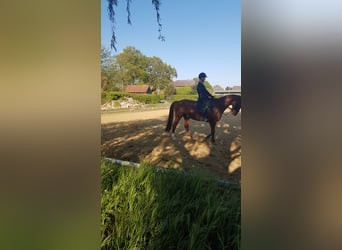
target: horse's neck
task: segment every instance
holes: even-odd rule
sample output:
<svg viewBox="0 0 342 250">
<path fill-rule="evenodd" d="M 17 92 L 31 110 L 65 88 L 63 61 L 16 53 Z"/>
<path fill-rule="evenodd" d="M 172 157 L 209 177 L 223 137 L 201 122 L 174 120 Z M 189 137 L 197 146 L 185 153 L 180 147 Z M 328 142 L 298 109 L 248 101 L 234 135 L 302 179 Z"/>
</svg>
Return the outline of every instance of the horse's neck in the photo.
<svg viewBox="0 0 342 250">
<path fill-rule="evenodd" d="M 227 101 L 225 101 L 227 100 L 225 99 L 230 97 L 226 97 L 226 98 L 221 99 L 223 100 L 219 100 L 221 101 L 221 105 L 219 105 L 222 113 L 228 108 L 228 106 L 232 104 L 232 100 L 231 99 Z"/>
</svg>

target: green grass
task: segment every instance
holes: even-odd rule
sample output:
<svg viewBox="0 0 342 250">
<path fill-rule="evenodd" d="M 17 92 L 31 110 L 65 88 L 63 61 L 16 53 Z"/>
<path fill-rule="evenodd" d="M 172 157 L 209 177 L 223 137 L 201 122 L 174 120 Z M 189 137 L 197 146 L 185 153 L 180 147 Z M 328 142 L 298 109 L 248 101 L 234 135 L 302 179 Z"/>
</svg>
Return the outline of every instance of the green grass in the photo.
<svg viewBox="0 0 342 250">
<path fill-rule="evenodd" d="M 186 176 L 181 172 L 175 170 L 161 171 L 145 163 L 139 168 L 121 166 L 102 161 L 101 166 L 101 190 L 102 194 L 101 201 L 101 225 L 102 249 L 239 249 L 240 245 L 240 189 L 232 186 L 220 185 L 214 180 L 197 173 L 191 173 Z"/>
<path fill-rule="evenodd" d="M 176 101 L 182 100 L 185 99 L 192 100 L 196 101 L 198 99 L 198 95 L 197 94 L 195 95 L 173 95 L 171 98 L 171 102 Z"/>
<path fill-rule="evenodd" d="M 196 89 L 190 86 L 186 86 L 184 87 L 180 87 L 176 88 L 176 95 L 192 95 L 197 94 Z"/>
</svg>

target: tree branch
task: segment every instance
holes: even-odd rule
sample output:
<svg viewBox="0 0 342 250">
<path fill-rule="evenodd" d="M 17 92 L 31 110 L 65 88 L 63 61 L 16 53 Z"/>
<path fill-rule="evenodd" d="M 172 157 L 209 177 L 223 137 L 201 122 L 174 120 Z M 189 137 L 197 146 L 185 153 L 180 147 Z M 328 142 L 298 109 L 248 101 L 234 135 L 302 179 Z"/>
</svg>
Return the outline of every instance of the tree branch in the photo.
<svg viewBox="0 0 342 250">
<path fill-rule="evenodd" d="M 114 8 L 117 7 L 118 3 L 118 0 L 107 0 L 108 2 L 108 12 L 109 18 L 111 22 L 112 37 L 111 38 L 111 48 L 114 48 L 115 51 L 117 51 L 115 44 L 116 46 L 115 24 L 115 12 Z"/>
<path fill-rule="evenodd" d="M 118 0 L 107 0 L 108 2 L 108 12 L 109 18 L 111 22 L 112 37 L 111 38 L 111 48 L 113 48 L 116 52 L 117 50 L 116 46 L 117 40 L 116 42 L 115 22 L 115 9 L 118 5 Z M 158 39 L 162 41 L 166 41 L 164 35 L 162 35 L 162 27 L 160 14 L 160 10 L 161 0 L 152 0 L 152 3 L 156 11 L 157 17 L 158 30 L 159 34 Z M 125 0 L 126 2 L 127 19 L 127 23 L 131 25 L 131 15 L 130 8 L 132 0 Z"/>
<path fill-rule="evenodd" d="M 165 37 L 163 36 L 161 32 L 162 30 L 162 26 L 161 22 L 160 13 L 159 14 L 161 2 L 160 0 L 152 0 L 152 4 L 154 5 L 157 15 L 157 22 L 159 27 L 158 29 L 159 35 L 158 39 L 162 41 L 165 41 Z"/>
<path fill-rule="evenodd" d="M 127 4 L 126 6 L 127 14 L 127 23 L 131 25 L 131 21 L 130 16 L 131 18 L 130 8 L 130 4 L 132 0 L 126 0 Z"/>
</svg>

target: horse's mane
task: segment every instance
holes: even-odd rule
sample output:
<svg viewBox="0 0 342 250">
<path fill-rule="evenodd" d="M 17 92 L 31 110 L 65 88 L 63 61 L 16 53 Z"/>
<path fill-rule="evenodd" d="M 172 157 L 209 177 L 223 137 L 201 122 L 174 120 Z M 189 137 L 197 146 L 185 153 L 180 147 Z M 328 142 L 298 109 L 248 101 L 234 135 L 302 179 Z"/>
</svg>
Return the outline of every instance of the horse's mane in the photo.
<svg viewBox="0 0 342 250">
<path fill-rule="evenodd" d="M 235 108 L 240 109 L 241 107 L 241 96 L 237 95 L 227 95 L 217 98 L 214 99 L 214 105 L 218 107 L 223 112 L 232 102 L 233 101 L 235 102 L 237 107 Z"/>
</svg>

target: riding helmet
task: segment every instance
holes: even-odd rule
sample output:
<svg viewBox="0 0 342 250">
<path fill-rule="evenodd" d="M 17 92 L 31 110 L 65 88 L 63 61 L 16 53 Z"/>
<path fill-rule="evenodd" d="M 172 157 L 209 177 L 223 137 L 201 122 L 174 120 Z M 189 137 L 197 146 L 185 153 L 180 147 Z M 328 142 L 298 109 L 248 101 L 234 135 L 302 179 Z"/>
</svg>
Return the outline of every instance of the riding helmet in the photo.
<svg viewBox="0 0 342 250">
<path fill-rule="evenodd" d="M 200 78 L 207 77 L 207 75 L 203 72 L 201 73 L 200 73 L 198 77 Z"/>
</svg>

